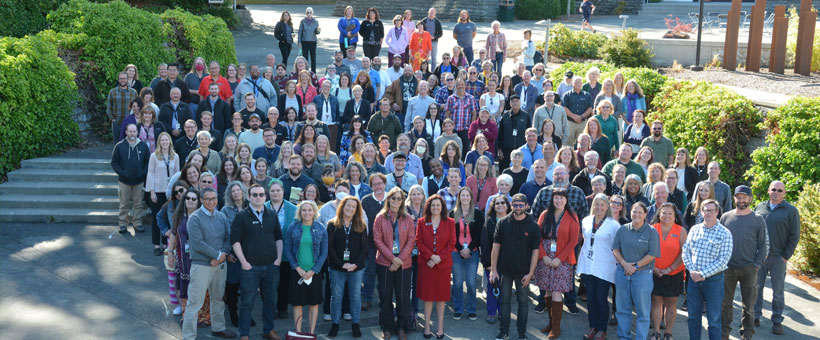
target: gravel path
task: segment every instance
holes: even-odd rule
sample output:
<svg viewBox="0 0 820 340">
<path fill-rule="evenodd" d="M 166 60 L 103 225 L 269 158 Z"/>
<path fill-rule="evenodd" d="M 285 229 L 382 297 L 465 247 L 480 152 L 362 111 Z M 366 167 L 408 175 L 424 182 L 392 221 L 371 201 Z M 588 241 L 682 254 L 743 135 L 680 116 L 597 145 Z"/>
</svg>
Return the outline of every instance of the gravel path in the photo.
<svg viewBox="0 0 820 340">
<path fill-rule="evenodd" d="M 747 88 L 762 91 L 769 91 L 780 94 L 810 97 L 815 97 L 820 96 L 820 77 L 816 73 L 809 76 L 805 76 L 794 74 L 792 70 L 787 69 L 783 75 L 768 72 L 764 68 L 761 72 L 733 71 L 729 71 L 721 69 L 713 69 L 697 72 L 685 69 L 675 71 L 671 68 L 661 68 L 658 72 L 671 77 L 687 80 L 704 80 L 719 84 Z"/>
</svg>

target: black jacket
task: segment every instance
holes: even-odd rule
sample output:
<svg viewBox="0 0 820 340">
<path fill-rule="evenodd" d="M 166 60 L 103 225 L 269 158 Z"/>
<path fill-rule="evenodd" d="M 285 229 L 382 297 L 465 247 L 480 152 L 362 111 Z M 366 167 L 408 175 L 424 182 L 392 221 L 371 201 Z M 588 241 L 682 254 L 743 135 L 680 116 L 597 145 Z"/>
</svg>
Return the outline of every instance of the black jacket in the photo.
<svg viewBox="0 0 820 340">
<path fill-rule="evenodd" d="M 697 170 L 694 167 L 688 166 L 684 169 L 684 185 L 686 189 L 687 193 L 687 199 L 691 200 L 692 197 L 695 190 L 695 186 L 699 181 Z"/>
<path fill-rule="evenodd" d="M 184 133 L 174 142 L 174 149 L 177 154 L 181 157 L 181 164 L 188 159 L 190 152 L 199 147 L 196 137 L 191 140 L 190 141 Z"/>
<path fill-rule="evenodd" d="M 281 43 L 293 43 L 292 36 L 288 38 L 286 31 L 286 27 L 287 23 L 283 21 L 279 21 L 276 25 L 274 31 L 274 35 L 277 40 Z M 291 26 L 291 33 L 295 32 Z"/>
<path fill-rule="evenodd" d="M 525 134 L 526 129 L 532 126 L 530 114 L 523 110 L 520 110 L 517 115 L 512 115 L 512 110 L 505 112 L 502 116 L 499 126 L 499 131 L 497 141 L 499 149 L 510 150 L 520 147 L 526 143 Z"/>
<path fill-rule="evenodd" d="M 434 67 L 433 74 L 437 75 L 437 79 L 441 80 L 442 72 L 441 68 L 441 64 L 438 65 Z M 459 72 L 459 68 L 451 63 L 450 65 L 451 67 L 451 73 L 457 78 Z M 442 83 L 440 82 L 440 84 L 444 84 Z"/>
<path fill-rule="evenodd" d="M 169 101 L 160 106 L 160 112 L 158 116 L 158 120 L 163 123 L 166 128 L 170 131 L 173 130 L 172 122 L 172 118 L 175 114 L 175 110 Z M 176 114 L 177 120 L 179 124 L 179 130 L 183 130 L 185 122 L 189 119 L 194 119 L 191 114 L 189 107 L 184 101 L 180 101 L 178 105 L 176 110 Z"/>
<path fill-rule="evenodd" d="M 355 115 L 359 115 L 363 121 L 363 128 L 366 127 L 370 117 L 372 114 L 370 107 L 370 102 L 366 99 L 362 97 L 358 111 L 354 111 L 355 106 L 354 105 L 355 99 L 348 100 L 346 104 L 341 118 L 340 119 L 340 124 L 349 124 L 352 119 Z"/>
<path fill-rule="evenodd" d="M 327 229 L 328 237 L 328 260 L 329 268 L 340 271 L 346 271 L 341 267 L 346 263 L 351 263 L 356 265 L 356 271 L 364 269 L 368 250 L 368 235 L 366 231 L 360 233 L 354 232 L 351 227 L 349 236 L 346 235 L 343 226 L 339 228 L 332 223 L 328 223 Z M 343 256 L 345 248 L 346 238 L 347 237 L 348 250 L 350 251 L 349 257 L 349 261 L 345 261 Z"/>
<path fill-rule="evenodd" d="M 362 38 L 362 43 L 369 44 L 371 43 L 370 38 L 372 33 L 375 44 L 379 44 L 379 41 L 384 38 L 384 29 L 383 24 L 380 20 L 376 20 L 372 23 L 367 20 L 362 20 L 360 26 L 359 34 Z"/>
<path fill-rule="evenodd" d="M 435 26 L 435 32 L 429 32 L 431 35 L 431 39 L 432 41 L 436 41 L 443 36 L 443 30 L 441 24 L 441 22 L 436 18 L 434 18 Z M 425 26 L 425 30 L 428 21 L 428 17 L 426 17 L 421 21 Z"/>
<path fill-rule="evenodd" d="M 154 95 L 155 99 L 155 103 L 160 106 L 165 103 L 171 101 L 170 94 L 170 90 L 175 87 L 179 88 L 181 92 L 181 101 L 186 103 L 190 103 L 191 99 L 190 93 L 186 83 L 182 79 L 178 78 L 172 82 L 168 79 L 158 82 Z"/>
<path fill-rule="evenodd" d="M 147 174 L 150 152 L 147 144 L 138 139 L 134 146 L 130 145 L 126 138 L 116 144 L 113 150 L 111 161 L 111 167 L 119 176 L 118 181 L 131 186 L 143 183 Z"/>
<path fill-rule="evenodd" d="M 220 98 L 217 99 L 212 108 L 210 99 L 207 97 L 198 104 L 196 115 L 198 129 L 202 129 L 201 116 L 202 111 L 208 111 L 212 113 L 213 119 L 213 128 L 220 131 L 225 131 L 226 128 L 231 128 L 232 124 L 231 119 L 232 119 L 233 109 L 230 104 L 229 104 Z"/>
<path fill-rule="evenodd" d="M 278 96 L 277 107 L 280 113 L 280 119 L 286 119 L 286 112 L 285 114 L 287 96 L 286 94 L 282 94 Z M 298 105 L 297 110 L 297 120 L 303 119 L 303 100 L 301 96 L 295 93 L 297 100 Z"/>
<path fill-rule="evenodd" d="M 585 196 L 589 196 L 592 192 L 591 183 L 589 176 L 589 168 L 584 168 L 573 178 L 571 184 L 578 187 L 583 191 Z M 599 170 L 596 175 L 600 175 L 606 178 L 606 185 L 605 194 L 608 196 L 612 195 L 612 190 L 611 177 L 607 175 L 603 172 Z"/>
<path fill-rule="evenodd" d="M 485 221 L 483 213 L 479 209 L 475 208 L 473 222 L 469 223 L 469 233 L 472 241 L 468 245 L 468 249 L 478 249 L 481 244 L 481 236 Z M 464 248 L 462 244 L 457 241 L 462 233 L 460 220 L 456 220 L 454 216 L 454 210 L 449 211 L 449 217 L 454 219 L 455 223 L 456 241 L 454 251 L 460 251 Z"/>
<path fill-rule="evenodd" d="M 239 242 L 246 260 L 252 265 L 268 265 L 273 263 L 277 258 L 277 252 L 276 241 L 283 241 L 281 227 L 276 214 L 271 210 L 263 206 L 263 221 L 260 222 L 249 206 L 237 213 L 231 225 L 230 240 L 231 244 Z"/>
</svg>

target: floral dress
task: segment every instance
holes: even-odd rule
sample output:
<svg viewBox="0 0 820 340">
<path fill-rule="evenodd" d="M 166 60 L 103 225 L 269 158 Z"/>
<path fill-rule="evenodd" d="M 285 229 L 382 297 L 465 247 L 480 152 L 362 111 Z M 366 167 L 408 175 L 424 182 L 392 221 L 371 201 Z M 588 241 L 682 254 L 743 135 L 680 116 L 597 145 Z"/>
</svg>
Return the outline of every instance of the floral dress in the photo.
<svg viewBox="0 0 820 340">
<path fill-rule="evenodd" d="M 428 59 L 432 48 L 430 33 L 426 32 L 421 33 L 417 32 L 412 35 L 409 46 L 411 57 L 411 63 L 414 71 L 419 71 L 421 62 Z"/>
<path fill-rule="evenodd" d="M 176 246 L 177 252 L 175 271 L 177 275 L 176 286 L 179 293 L 178 296 L 182 301 L 181 306 L 183 306 L 183 316 L 185 311 L 186 303 L 188 296 L 188 286 L 190 282 L 190 276 L 191 262 L 189 254 L 186 250 L 188 246 L 187 217 L 183 216 L 180 221 L 176 236 L 177 242 Z M 210 301 L 209 294 L 206 290 L 206 294 L 202 308 L 199 310 L 198 323 L 203 324 L 210 324 Z"/>
</svg>

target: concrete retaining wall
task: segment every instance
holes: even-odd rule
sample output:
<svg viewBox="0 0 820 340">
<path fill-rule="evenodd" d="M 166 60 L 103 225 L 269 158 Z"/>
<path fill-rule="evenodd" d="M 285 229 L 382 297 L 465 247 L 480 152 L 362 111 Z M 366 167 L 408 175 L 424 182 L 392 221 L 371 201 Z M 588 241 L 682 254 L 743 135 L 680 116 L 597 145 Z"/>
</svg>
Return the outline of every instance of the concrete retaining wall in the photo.
<svg viewBox="0 0 820 340">
<path fill-rule="evenodd" d="M 696 47 L 696 39 L 692 38 L 688 39 L 673 39 L 651 38 L 642 37 L 650 46 L 655 54 L 652 60 L 653 65 L 658 66 L 671 66 L 674 60 L 685 66 L 694 65 L 695 61 Z M 724 41 L 703 41 L 701 46 L 700 61 L 701 65 L 709 63 L 712 59 L 714 55 L 718 55 L 722 62 L 723 56 Z M 740 38 L 738 44 L 737 62 L 739 66 L 746 63 L 746 54 L 747 38 Z M 770 37 L 768 43 L 765 37 L 762 44 L 761 61 L 761 66 L 768 67 L 768 59 L 770 51 Z"/>
</svg>

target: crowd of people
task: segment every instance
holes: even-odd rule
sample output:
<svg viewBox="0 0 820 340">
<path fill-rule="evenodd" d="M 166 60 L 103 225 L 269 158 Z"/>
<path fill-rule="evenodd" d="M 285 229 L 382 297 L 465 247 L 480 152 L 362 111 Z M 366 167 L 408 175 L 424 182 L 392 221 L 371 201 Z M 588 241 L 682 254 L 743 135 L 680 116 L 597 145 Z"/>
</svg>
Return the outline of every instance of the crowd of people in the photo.
<svg viewBox="0 0 820 340">
<path fill-rule="evenodd" d="M 478 319 L 477 292 L 482 286 L 486 297 L 486 323 L 501 322 L 497 339 L 509 339 L 513 293 L 518 302 L 517 339 L 526 339 L 530 283 L 540 290 L 535 312 L 549 315 L 544 331 L 550 339 L 560 337 L 563 314 L 578 315 L 579 295 L 587 304 L 589 327 L 584 339 L 606 339 L 608 326 L 617 325 L 617 338 L 631 338 L 634 305 L 636 339 L 671 340 L 679 297 L 685 296 L 690 339 L 701 338 L 701 316 L 705 312 L 710 340 L 730 337 L 735 286 L 740 281 L 743 309 L 741 337 L 751 339 L 762 316 L 762 290 L 767 276 L 773 281 L 772 332 L 782 334 L 785 267 L 798 242 L 800 224 L 797 210 L 785 200 L 785 184 L 776 180 L 768 187 L 769 198 L 752 209 L 753 192 L 742 184 L 733 190 L 720 179 L 720 166 L 702 146 L 692 154 L 663 135 L 663 121 L 647 121 L 645 99 L 639 83 L 620 74 L 603 81 L 594 67 L 582 77 L 569 72 L 558 86 L 547 79 L 545 64 L 536 61 L 530 31 L 524 31 L 525 52 L 513 75 L 500 74 L 508 45 L 497 21 L 475 60 L 472 43 L 477 27 L 463 10 L 452 32 L 459 45 L 439 55 L 436 42 L 444 33 L 432 7 L 425 18 L 414 22 L 411 11 L 395 16 L 387 33 L 375 7 L 360 21 L 349 6 L 338 23 L 340 48 L 323 76 L 315 74 L 316 20 L 310 7 L 296 30 L 287 11 L 275 29 L 284 63 L 269 54 L 265 65 L 228 65 L 224 77 L 220 63 L 197 58 L 184 80 L 178 77 L 182 64 L 162 64 L 148 86 L 141 85 L 135 65 L 127 65 L 108 96 L 107 109 L 116 143 L 110 163 L 119 176 L 119 233 L 147 231 L 141 221 L 145 205 L 150 209 L 154 255 L 165 255 L 170 300 L 181 319 L 183 338 L 194 339 L 198 328 L 210 325 L 214 336 L 234 338 L 223 317 L 225 308 L 243 340 L 249 336 L 254 299 L 261 293 L 263 336 L 281 340 L 273 320 L 293 317 L 293 329 L 314 333 L 318 317 L 332 322 L 328 337 L 337 337 L 343 319 L 351 322 L 352 337 L 361 337 L 360 313 L 372 308 L 376 290 L 383 338 L 406 339 L 423 314 L 423 338 L 444 338 L 444 305 L 451 304 L 454 319 Z M 288 54 L 294 42 L 306 51 L 294 61 L 288 74 Z M 381 45 L 388 44 L 387 67 L 382 69 Z M 437 315 L 435 332 L 431 331 L 433 306 Z M 365 57 L 357 57 L 359 38 Z M 477 285 L 479 262 L 484 279 Z"/>
</svg>

